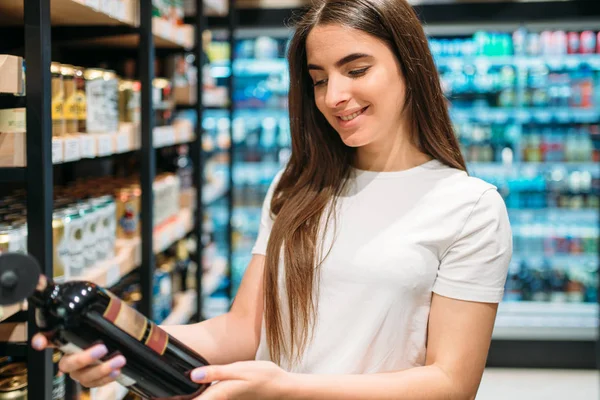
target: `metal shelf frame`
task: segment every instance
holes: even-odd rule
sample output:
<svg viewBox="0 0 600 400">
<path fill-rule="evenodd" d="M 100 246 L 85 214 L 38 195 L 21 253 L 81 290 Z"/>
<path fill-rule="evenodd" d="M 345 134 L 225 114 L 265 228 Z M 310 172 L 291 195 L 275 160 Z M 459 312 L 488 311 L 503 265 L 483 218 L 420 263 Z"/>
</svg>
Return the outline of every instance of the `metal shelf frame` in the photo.
<svg viewBox="0 0 600 400">
<path fill-rule="evenodd" d="M 17 168 L 0 168 L 0 183 L 22 183 L 27 191 L 28 252 L 39 261 L 44 275 L 53 276 L 52 220 L 54 185 L 54 171 L 52 157 L 51 80 L 50 66 L 53 48 L 52 32 L 58 42 L 80 28 L 82 36 L 89 38 L 129 33 L 139 35 L 139 47 L 135 50 L 139 67 L 139 77 L 142 88 L 141 100 L 142 118 L 141 124 L 142 142 L 138 155 L 140 162 L 140 183 L 142 190 L 141 213 L 141 246 L 142 264 L 139 270 L 143 294 L 139 310 L 149 318 L 152 314 L 153 277 L 155 261 L 153 247 L 153 184 L 156 173 L 156 153 L 153 143 L 154 118 L 152 96 L 155 56 L 186 51 L 182 49 L 157 50 L 152 30 L 152 0 L 140 0 L 140 23 L 138 27 L 114 25 L 108 26 L 51 27 L 51 0 L 22 0 L 24 17 L 23 27 L 27 70 L 27 90 L 26 97 L 15 99 L 3 97 L 0 106 L 7 107 L 26 106 L 27 124 L 27 167 Z M 28 344 L 0 343 L 0 353 L 27 357 L 29 399 L 48 400 L 52 399 L 53 367 L 50 349 L 40 353 L 31 348 L 31 339 L 37 332 L 34 308 L 25 313 L 28 324 Z M 202 101 L 193 107 L 199 113 L 195 139 L 190 145 L 195 164 L 196 204 L 196 221 L 194 232 L 200 239 L 202 230 L 203 203 L 202 132 L 201 118 L 203 110 Z M 198 44 L 193 51 L 200 66 L 203 57 L 202 32 L 207 24 L 203 15 L 203 0 L 196 0 L 197 10 L 194 19 L 197 26 L 195 37 Z M 197 268 L 197 305 L 200 316 L 202 308 L 202 268 Z M 202 241 L 197 240 L 197 261 L 202 260 Z M 197 89 L 197 98 L 202 99 L 202 83 L 200 74 Z M 114 53 L 120 55 L 122 50 Z"/>
</svg>

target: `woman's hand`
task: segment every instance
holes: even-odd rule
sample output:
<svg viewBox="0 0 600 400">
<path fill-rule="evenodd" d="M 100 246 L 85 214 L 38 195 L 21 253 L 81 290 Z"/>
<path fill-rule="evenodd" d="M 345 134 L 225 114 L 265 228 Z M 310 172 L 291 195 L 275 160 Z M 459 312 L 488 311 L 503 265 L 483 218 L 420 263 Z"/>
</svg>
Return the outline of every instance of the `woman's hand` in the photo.
<svg viewBox="0 0 600 400">
<path fill-rule="evenodd" d="M 80 353 L 69 355 L 64 355 L 59 362 L 59 369 L 63 372 L 69 374 L 72 379 L 79 382 L 85 387 L 91 388 L 105 385 L 115 380 L 120 374 L 120 370 L 126 363 L 125 358 L 121 355 L 115 357 L 105 362 L 99 360 L 106 355 L 108 351 L 104 345 L 99 344 L 91 347 Z M 32 347 L 37 350 L 43 350 L 50 347 L 47 338 L 41 334 L 36 334 L 32 340 Z"/>
<path fill-rule="evenodd" d="M 210 366 L 199 368 L 193 371 L 191 377 L 196 383 L 208 383 L 218 381 L 207 389 L 197 400 L 251 400 L 258 399 L 263 400 L 280 399 L 285 398 L 284 392 L 290 375 L 285 371 L 272 362 L 260 361 L 249 361 L 220 366 Z"/>
</svg>

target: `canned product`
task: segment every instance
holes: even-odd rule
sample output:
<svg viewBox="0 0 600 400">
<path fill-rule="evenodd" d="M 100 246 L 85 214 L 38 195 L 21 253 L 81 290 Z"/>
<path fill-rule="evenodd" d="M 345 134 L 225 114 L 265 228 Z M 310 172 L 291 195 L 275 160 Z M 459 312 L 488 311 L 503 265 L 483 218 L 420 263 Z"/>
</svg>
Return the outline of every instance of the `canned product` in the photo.
<svg viewBox="0 0 600 400">
<path fill-rule="evenodd" d="M 0 379 L 0 400 L 27 400 L 27 375 L 19 375 Z"/>
<path fill-rule="evenodd" d="M 68 262 L 68 250 L 69 246 L 66 242 L 67 238 L 66 237 L 67 226 L 70 220 L 67 217 L 67 215 L 64 209 L 58 209 L 53 214 L 52 226 L 53 230 L 53 265 L 54 271 L 53 271 L 55 279 L 58 278 L 66 278 L 65 274 L 66 266 Z"/>
<path fill-rule="evenodd" d="M 26 253 L 24 239 L 22 229 L 21 229 L 4 224 L 0 226 L 0 254 L 7 252 L 15 252 Z"/>
<path fill-rule="evenodd" d="M 139 224 L 140 206 L 141 190 L 136 187 L 130 187 L 117 190 L 115 202 L 116 202 L 117 230 L 117 238 L 133 238 L 139 236 L 140 228 Z"/>
<path fill-rule="evenodd" d="M 80 123 L 80 131 L 90 133 L 102 133 L 106 132 L 105 117 L 105 96 L 104 89 L 105 89 L 103 76 L 104 74 L 104 70 L 98 69 L 87 69 L 84 73 L 85 82 L 86 104 L 86 117 L 84 129 L 82 131 L 81 120 Z"/>
<path fill-rule="evenodd" d="M 82 239 L 83 243 L 83 258 L 85 267 L 91 267 L 97 262 L 96 251 L 96 229 L 98 221 L 97 214 L 91 204 L 87 202 L 80 202 L 76 207 L 81 215 L 82 223 L 83 235 Z"/>
<path fill-rule="evenodd" d="M 74 82 L 75 92 L 73 101 L 75 104 L 75 113 L 77 121 L 77 132 L 86 132 L 86 117 L 87 113 L 86 90 L 86 81 L 84 75 L 84 68 L 76 66 L 74 68 Z"/>
<path fill-rule="evenodd" d="M 59 255 L 63 255 L 64 259 L 63 264 L 65 268 L 65 276 L 69 278 L 74 277 L 81 276 L 85 267 L 85 262 L 83 254 L 84 250 L 84 228 L 82 216 L 76 207 L 65 208 L 65 216 L 68 220 L 65 226 L 65 233 L 64 238 L 58 250 Z"/>
<path fill-rule="evenodd" d="M 113 71 L 105 71 L 103 76 L 104 82 L 105 110 L 105 117 L 106 131 L 110 133 L 117 133 L 119 126 L 119 84 L 117 74 Z"/>
<path fill-rule="evenodd" d="M 67 133 L 78 133 L 78 112 L 77 93 L 75 83 L 75 68 L 70 65 L 61 65 L 61 72 L 63 80 L 64 94 L 64 109 L 65 131 Z"/>
<path fill-rule="evenodd" d="M 22 362 L 18 362 L 14 363 L 11 363 L 4 366 L 0 368 L 0 377 L 11 377 L 19 375 L 26 374 L 27 372 L 27 368 L 26 363 Z"/>
<path fill-rule="evenodd" d="M 114 254 L 116 235 L 116 205 L 112 196 L 105 195 L 92 200 L 92 204 L 98 206 L 99 214 L 98 218 L 99 218 L 97 229 L 98 238 L 97 243 L 100 243 L 101 254 L 104 258 L 102 259 L 112 258 Z"/>
<path fill-rule="evenodd" d="M 64 107 L 64 86 L 63 77 L 61 73 L 61 65 L 57 63 L 51 63 L 51 74 L 52 78 L 51 82 L 52 94 L 51 100 L 52 112 L 52 120 L 53 130 L 52 132 L 54 136 L 65 134 Z"/>
</svg>

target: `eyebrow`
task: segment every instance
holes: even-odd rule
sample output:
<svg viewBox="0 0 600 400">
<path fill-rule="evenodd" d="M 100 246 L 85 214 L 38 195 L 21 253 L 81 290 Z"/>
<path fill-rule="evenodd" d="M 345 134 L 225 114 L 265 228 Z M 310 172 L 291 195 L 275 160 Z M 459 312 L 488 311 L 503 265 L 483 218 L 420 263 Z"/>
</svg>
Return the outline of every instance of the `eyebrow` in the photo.
<svg viewBox="0 0 600 400">
<path fill-rule="evenodd" d="M 369 55 L 364 53 L 354 53 L 346 56 L 342 58 L 335 63 L 335 66 L 338 68 L 353 61 L 363 58 L 366 58 L 373 57 Z M 308 64 L 308 70 L 324 70 L 324 68 L 320 66 L 313 64 Z"/>
</svg>

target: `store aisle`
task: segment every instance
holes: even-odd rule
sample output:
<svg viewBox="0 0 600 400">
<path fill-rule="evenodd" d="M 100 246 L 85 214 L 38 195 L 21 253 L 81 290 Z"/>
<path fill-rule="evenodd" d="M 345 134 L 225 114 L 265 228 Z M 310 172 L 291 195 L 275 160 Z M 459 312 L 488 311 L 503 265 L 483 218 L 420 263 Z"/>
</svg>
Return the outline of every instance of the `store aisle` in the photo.
<svg viewBox="0 0 600 400">
<path fill-rule="evenodd" d="M 485 371 L 481 385 L 476 400 L 600 400 L 600 375 L 599 371 L 589 370 L 582 371 L 576 370 L 554 370 L 506 369 L 490 368 Z"/>
</svg>

